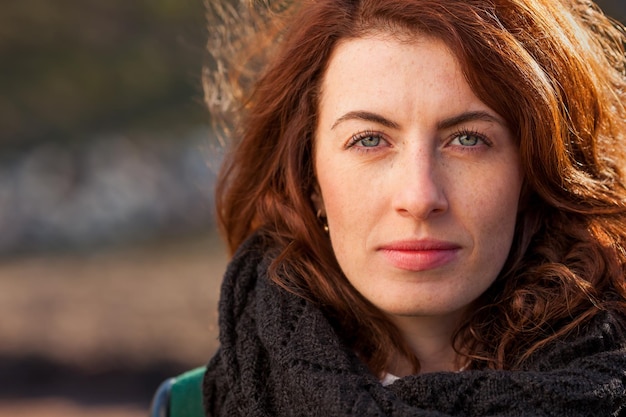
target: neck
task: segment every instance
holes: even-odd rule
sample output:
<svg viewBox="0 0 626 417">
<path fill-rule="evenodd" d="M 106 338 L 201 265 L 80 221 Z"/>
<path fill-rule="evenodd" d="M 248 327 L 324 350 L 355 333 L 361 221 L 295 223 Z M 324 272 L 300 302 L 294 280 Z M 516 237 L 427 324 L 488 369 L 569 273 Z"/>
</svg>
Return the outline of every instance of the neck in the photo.
<svg viewBox="0 0 626 417">
<path fill-rule="evenodd" d="M 460 314 L 444 318 L 436 317 L 393 316 L 391 318 L 403 335 L 409 346 L 420 362 L 420 373 L 425 373 L 443 371 L 458 371 L 461 366 L 458 355 L 454 350 L 452 344 L 452 336 L 460 319 Z M 392 363 L 390 373 L 399 376 L 405 376 L 412 373 L 412 367 L 407 359 L 396 357 Z"/>
</svg>

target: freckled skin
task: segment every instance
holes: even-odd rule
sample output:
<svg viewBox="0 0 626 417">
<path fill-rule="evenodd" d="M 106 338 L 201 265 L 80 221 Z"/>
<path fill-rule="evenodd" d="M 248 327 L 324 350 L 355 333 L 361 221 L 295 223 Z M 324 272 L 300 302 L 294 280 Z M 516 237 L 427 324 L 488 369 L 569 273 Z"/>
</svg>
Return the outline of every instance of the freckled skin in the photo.
<svg viewBox="0 0 626 417">
<path fill-rule="evenodd" d="M 478 99 L 465 80 L 458 62 L 441 41 L 419 36 L 410 42 L 400 42 L 390 36 L 374 35 L 340 42 L 333 54 L 323 81 L 315 143 L 315 167 L 320 193 L 313 199 L 327 217 L 333 250 L 346 277 L 359 292 L 398 323 L 402 331 L 414 332 L 424 320 L 441 324 L 444 335 L 449 335 L 468 306 L 491 285 L 502 268 L 511 246 L 523 177 L 515 139 L 502 118 Z M 453 249 L 438 252 L 384 251 L 396 241 L 425 241 L 444 242 Z"/>
</svg>

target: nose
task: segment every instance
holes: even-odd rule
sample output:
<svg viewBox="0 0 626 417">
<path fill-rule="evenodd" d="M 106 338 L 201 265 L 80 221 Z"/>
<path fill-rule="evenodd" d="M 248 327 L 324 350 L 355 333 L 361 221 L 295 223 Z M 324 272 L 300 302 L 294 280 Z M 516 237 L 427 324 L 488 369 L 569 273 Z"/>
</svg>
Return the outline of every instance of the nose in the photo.
<svg viewBox="0 0 626 417">
<path fill-rule="evenodd" d="M 449 204 L 445 188 L 445 171 L 432 152 L 424 151 L 412 156 L 403 158 L 402 162 L 396 164 L 394 170 L 394 192 L 392 202 L 394 210 L 403 216 L 409 216 L 419 220 L 425 220 L 433 216 L 440 215 L 448 210 Z"/>
</svg>

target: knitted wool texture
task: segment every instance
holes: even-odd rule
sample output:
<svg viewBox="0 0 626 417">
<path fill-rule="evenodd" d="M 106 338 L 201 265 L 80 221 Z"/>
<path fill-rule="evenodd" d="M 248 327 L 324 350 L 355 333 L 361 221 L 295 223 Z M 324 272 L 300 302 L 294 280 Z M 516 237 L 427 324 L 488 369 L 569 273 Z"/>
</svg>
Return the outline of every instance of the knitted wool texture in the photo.
<svg viewBox="0 0 626 417">
<path fill-rule="evenodd" d="M 225 274 L 219 307 L 220 347 L 208 365 L 203 384 L 204 405 L 207 416 L 360 416 L 395 416 L 609 416 L 626 415 L 626 347 L 622 315 L 603 313 L 599 315 L 574 338 L 554 345 L 535 357 L 527 369 L 520 371 L 472 370 L 458 373 L 442 372 L 404 377 L 385 388 L 343 343 L 321 311 L 310 303 L 280 288 L 267 278 L 267 268 L 272 258 L 265 253 L 260 237 L 256 235 L 249 239 L 238 251 Z"/>
</svg>

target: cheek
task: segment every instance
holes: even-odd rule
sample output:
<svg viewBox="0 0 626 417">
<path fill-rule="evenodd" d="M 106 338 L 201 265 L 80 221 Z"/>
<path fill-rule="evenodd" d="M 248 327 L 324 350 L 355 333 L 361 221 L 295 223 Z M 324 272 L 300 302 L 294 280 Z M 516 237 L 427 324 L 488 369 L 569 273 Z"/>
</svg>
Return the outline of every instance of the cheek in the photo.
<svg viewBox="0 0 626 417">
<path fill-rule="evenodd" d="M 502 264 L 508 255 L 514 235 L 515 226 L 517 219 L 519 200 L 521 189 L 521 181 L 513 172 L 510 176 L 502 176 L 510 181 L 495 182 L 483 185 L 482 192 L 476 193 L 476 199 L 473 203 L 475 216 L 472 223 L 481 227 L 480 235 L 483 240 L 483 246 L 489 248 L 485 256 L 491 256 Z"/>
<path fill-rule="evenodd" d="M 363 262 L 362 256 L 367 249 L 367 245 L 372 232 L 376 227 L 381 216 L 382 205 L 385 199 L 380 191 L 386 188 L 380 184 L 380 178 L 370 178 L 355 174 L 356 170 L 341 169 L 341 164 L 332 164 L 332 159 L 328 159 L 324 162 L 318 163 L 318 182 L 323 199 L 331 244 L 336 257 L 343 270 L 352 268 Z"/>
<path fill-rule="evenodd" d="M 345 238 L 351 235 L 356 235 L 360 234 L 360 230 L 364 225 L 373 208 L 374 203 L 370 197 L 359 187 L 349 182 L 335 181 L 326 183 L 325 187 L 321 186 L 324 203 L 328 224 L 331 231 L 331 237 L 336 236 L 341 232 L 344 236 L 339 237 Z"/>
<path fill-rule="evenodd" d="M 380 204 L 383 199 L 379 192 L 383 187 L 381 183 L 382 177 L 374 175 L 367 176 L 368 171 L 359 169 L 353 165 L 349 165 L 341 160 L 335 160 L 330 156 L 316 164 L 318 181 L 329 226 L 336 231 L 341 230 L 354 232 L 364 224 Z"/>
</svg>

